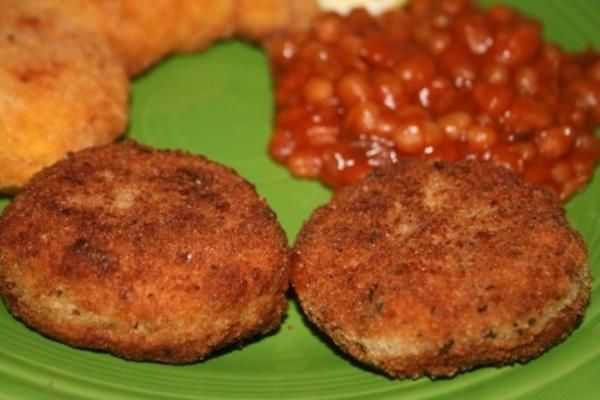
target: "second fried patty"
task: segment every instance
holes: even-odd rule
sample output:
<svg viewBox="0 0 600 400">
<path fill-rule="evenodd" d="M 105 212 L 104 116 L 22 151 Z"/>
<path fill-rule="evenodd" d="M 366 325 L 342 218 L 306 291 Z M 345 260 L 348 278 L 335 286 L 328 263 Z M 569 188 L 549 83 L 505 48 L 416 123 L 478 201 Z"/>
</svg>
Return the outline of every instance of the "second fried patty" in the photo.
<svg viewBox="0 0 600 400">
<path fill-rule="evenodd" d="M 376 172 L 363 182 L 338 192 L 332 201 L 315 212 L 303 228 L 294 247 L 292 259 L 292 284 L 306 315 L 345 351 L 361 361 L 396 377 L 447 376 L 481 365 L 497 365 L 528 360 L 564 338 L 580 321 L 589 297 L 590 279 L 585 246 L 581 238 L 567 223 L 562 206 L 551 194 L 522 182 L 513 174 L 501 168 L 478 162 L 440 163 L 414 160 L 402 162 Z"/>
<path fill-rule="evenodd" d="M 285 294 L 288 286 L 289 258 L 286 238 L 273 213 L 250 184 L 232 170 L 201 157 L 175 151 L 155 150 L 129 142 L 81 151 L 37 174 L 0 216 L 0 291 L 7 306 L 13 314 L 44 334 L 74 346 L 105 350 L 125 358 L 180 363 L 201 359 L 215 349 L 277 328 L 287 305 Z"/>
</svg>

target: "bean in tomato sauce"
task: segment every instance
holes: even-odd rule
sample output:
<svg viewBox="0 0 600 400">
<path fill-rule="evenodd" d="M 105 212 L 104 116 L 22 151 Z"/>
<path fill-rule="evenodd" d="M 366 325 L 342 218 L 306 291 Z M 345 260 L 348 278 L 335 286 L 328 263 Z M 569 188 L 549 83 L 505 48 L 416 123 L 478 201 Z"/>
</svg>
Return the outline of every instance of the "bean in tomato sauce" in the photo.
<svg viewBox="0 0 600 400">
<path fill-rule="evenodd" d="M 407 8 L 392 10 L 378 17 L 371 16 L 364 9 L 356 9 L 346 16 L 329 13 L 317 18 L 309 32 L 275 38 L 268 45 L 275 82 L 276 118 L 269 150 L 274 159 L 286 165 L 295 176 L 319 179 L 334 190 L 365 177 L 373 167 L 393 163 L 404 156 L 447 160 L 474 159 L 486 160 L 513 170 L 525 180 L 542 186 L 566 200 L 587 183 L 600 156 L 600 139 L 593 134 L 600 124 L 600 57 L 593 49 L 573 55 L 542 39 L 540 23 L 507 6 L 494 6 L 484 9 L 466 0 L 413 0 Z"/>
</svg>

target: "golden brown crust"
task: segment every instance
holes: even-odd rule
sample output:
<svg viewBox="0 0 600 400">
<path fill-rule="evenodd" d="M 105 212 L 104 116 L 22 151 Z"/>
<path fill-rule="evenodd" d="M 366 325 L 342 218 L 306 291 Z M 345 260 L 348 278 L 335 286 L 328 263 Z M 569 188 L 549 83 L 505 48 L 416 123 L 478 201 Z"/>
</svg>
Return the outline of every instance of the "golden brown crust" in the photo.
<svg viewBox="0 0 600 400">
<path fill-rule="evenodd" d="M 67 151 L 74 151 L 90 146 L 106 144 L 114 140 L 124 132 L 127 120 L 127 105 L 129 85 L 126 74 L 116 55 L 105 41 L 93 33 L 81 30 L 67 18 L 56 12 L 29 7 L 30 1 L 0 0 L 0 192 L 13 192 L 42 167 L 50 165 L 63 157 Z"/>
<path fill-rule="evenodd" d="M 233 171 L 203 158 L 174 151 L 160 151 L 129 143 L 81 151 L 37 174 L 0 217 L 0 290 L 11 312 L 42 333 L 75 346 L 106 350 L 126 358 L 181 363 L 201 359 L 214 349 L 274 329 L 280 322 L 287 305 L 285 295 L 288 285 L 288 259 L 287 241 L 273 213 L 247 182 Z"/>
<path fill-rule="evenodd" d="M 312 0 L 273 0 L 246 2 L 242 0 L 153 0 L 150 5 L 146 0 L 109 1 L 103 0 L 0 0 L 0 193 L 15 193 L 34 173 L 64 157 L 67 152 L 109 143 L 125 132 L 129 83 L 126 76 L 135 76 L 171 53 L 199 50 L 218 40 L 237 34 L 248 39 L 259 40 L 272 34 L 305 28 L 316 12 L 316 3 Z"/>
<path fill-rule="evenodd" d="M 173 53 L 199 50 L 218 40 L 237 35 L 246 39 L 259 40 L 271 35 L 284 32 L 292 32 L 308 28 L 310 21 L 318 14 L 318 6 L 316 0 L 153 0 L 151 5 L 145 0 L 106 1 L 102 0 L 20 0 L 22 8 L 35 13 L 54 12 L 69 20 L 80 28 L 103 36 L 114 50 L 130 75 L 137 75 L 169 54 Z M 4 2 L 9 3 L 15 0 L 0 0 L 0 5 Z"/>
<path fill-rule="evenodd" d="M 43 0 L 47 7 L 58 9 L 78 23 L 82 29 L 92 30 L 104 36 L 119 56 L 121 61 L 130 75 L 137 75 L 169 54 L 177 52 L 200 50 L 216 40 L 230 36 L 234 31 L 234 16 L 236 0 L 154 0 L 150 3 L 146 0 L 107 1 L 103 0 Z"/>
<path fill-rule="evenodd" d="M 261 40 L 280 33 L 287 33 L 307 30 L 313 18 L 319 13 L 317 2 L 313 0 L 238 0 L 235 9 L 236 33 L 245 38 L 255 40 Z"/>
<path fill-rule="evenodd" d="M 339 346 L 360 360 L 381 369 L 394 376 L 417 377 L 422 375 L 445 376 L 480 365 L 525 361 L 558 341 L 574 328 L 584 311 L 590 288 L 585 246 L 580 237 L 567 223 L 562 206 L 552 195 L 524 183 L 504 169 L 477 162 L 439 163 L 407 161 L 376 172 L 362 183 L 339 192 L 329 204 L 317 210 L 303 228 L 295 245 L 292 260 L 292 282 L 304 311 L 315 324 L 326 331 Z"/>
</svg>

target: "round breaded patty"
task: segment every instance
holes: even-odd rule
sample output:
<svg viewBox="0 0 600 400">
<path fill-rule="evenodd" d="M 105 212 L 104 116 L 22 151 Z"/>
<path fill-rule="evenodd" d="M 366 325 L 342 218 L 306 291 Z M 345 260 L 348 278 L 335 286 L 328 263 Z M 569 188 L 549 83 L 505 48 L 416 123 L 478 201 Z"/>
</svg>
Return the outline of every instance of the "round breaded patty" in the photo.
<svg viewBox="0 0 600 400">
<path fill-rule="evenodd" d="M 375 172 L 363 182 L 339 192 L 330 203 L 317 210 L 303 228 L 294 247 L 292 258 L 292 283 L 305 314 L 343 350 L 363 362 L 397 377 L 446 376 L 481 365 L 498 365 L 526 361 L 566 337 L 581 319 L 590 294 L 590 279 L 585 246 L 581 238 L 567 223 L 562 206 L 551 194 L 524 183 L 505 169 L 478 162 L 447 163 L 419 161 L 406 161 Z"/>
<path fill-rule="evenodd" d="M 289 277 L 289 254 L 286 238 L 273 213 L 250 184 L 232 170 L 204 158 L 175 151 L 161 151 L 127 142 L 78 152 L 37 174 L 0 216 L 0 291 L 9 310 L 27 324 L 48 336 L 77 347 L 106 350 L 124 358 L 179 363 L 201 359 L 214 349 L 275 329 L 280 323 L 287 305 L 285 296 Z"/>
</svg>

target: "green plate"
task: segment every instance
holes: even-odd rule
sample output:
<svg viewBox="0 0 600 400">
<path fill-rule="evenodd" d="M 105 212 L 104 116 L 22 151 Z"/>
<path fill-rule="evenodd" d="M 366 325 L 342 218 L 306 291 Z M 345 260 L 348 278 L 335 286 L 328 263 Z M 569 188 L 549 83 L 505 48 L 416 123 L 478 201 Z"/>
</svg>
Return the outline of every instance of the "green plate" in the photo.
<svg viewBox="0 0 600 400">
<path fill-rule="evenodd" d="M 74 349 L 43 337 L 17 321 L 0 304 L 0 399 L 127 399 L 312 398 L 462 399 L 466 397 L 476 399 L 593 399 L 600 393 L 600 290 L 600 179 L 597 175 L 590 187 L 567 205 L 569 219 L 589 244 L 592 271 L 596 278 L 591 305 L 581 326 L 571 337 L 539 358 L 524 365 L 501 368 L 482 368 L 450 379 L 392 380 L 357 365 L 333 349 L 329 343 L 310 329 L 293 302 L 281 328 L 274 334 L 248 344 L 243 349 L 233 348 L 203 362 L 185 366 L 173 366 L 125 361 L 102 353 Z M 153 146 L 185 149 L 231 166 L 254 183 L 277 213 L 291 241 L 314 208 L 328 199 L 330 193 L 317 183 L 293 179 L 285 169 L 273 163 L 266 152 L 272 117 L 272 101 L 267 61 L 261 51 L 243 43 L 233 41 L 217 45 L 202 54 L 173 57 L 135 81 L 133 89 L 130 137 Z M 600 50 L 600 0 L 512 0 L 512 4 L 545 21 L 547 37 L 572 49 L 581 49 L 590 43 Z M 9 201 L 0 199 L 0 208 Z"/>
</svg>

